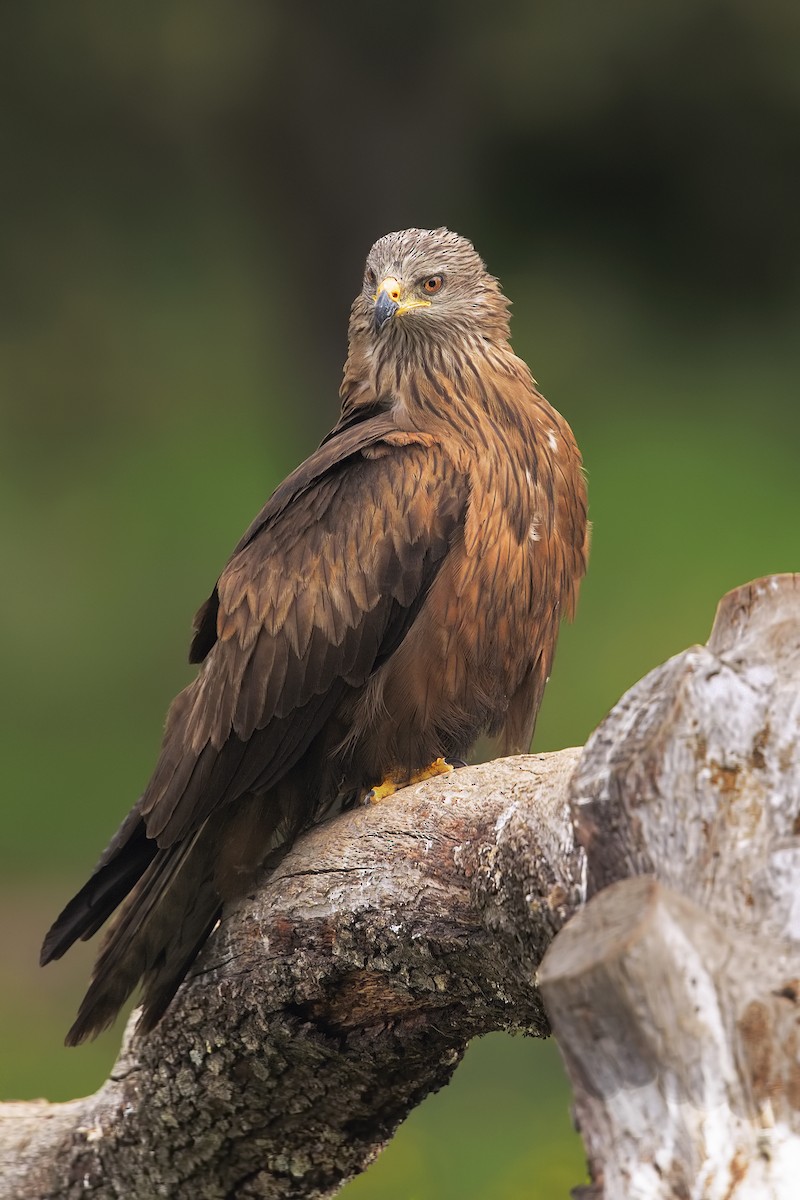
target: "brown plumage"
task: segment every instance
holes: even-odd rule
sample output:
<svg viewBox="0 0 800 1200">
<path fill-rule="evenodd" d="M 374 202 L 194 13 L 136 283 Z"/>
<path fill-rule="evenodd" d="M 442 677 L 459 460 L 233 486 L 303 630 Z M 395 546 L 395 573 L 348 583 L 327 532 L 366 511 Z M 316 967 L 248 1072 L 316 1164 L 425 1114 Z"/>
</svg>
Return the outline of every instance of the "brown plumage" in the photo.
<svg viewBox="0 0 800 1200">
<path fill-rule="evenodd" d="M 159 761 L 143 795 L 107 849 L 90 880 L 60 915 L 44 941 L 42 962 L 60 957 L 77 938 L 91 937 L 124 900 L 108 933 L 68 1043 L 78 1043 L 109 1025 L 140 979 L 143 985 L 142 1030 L 153 1029 L 218 918 L 223 900 L 243 893 L 258 870 L 277 862 L 301 830 L 337 805 L 351 803 L 387 777 L 401 783 L 439 757 L 462 758 L 480 733 L 503 734 L 506 751 L 526 751 L 551 665 L 561 616 L 572 613 L 587 557 L 586 497 L 580 456 L 568 425 L 539 394 L 527 367 L 510 348 L 507 301 L 468 241 L 445 230 L 390 233 L 369 254 L 362 291 L 352 307 L 340 420 L 316 452 L 280 485 L 240 542 L 196 620 L 190 658 L 202 668 L 170 708 Z"/>
</svg>

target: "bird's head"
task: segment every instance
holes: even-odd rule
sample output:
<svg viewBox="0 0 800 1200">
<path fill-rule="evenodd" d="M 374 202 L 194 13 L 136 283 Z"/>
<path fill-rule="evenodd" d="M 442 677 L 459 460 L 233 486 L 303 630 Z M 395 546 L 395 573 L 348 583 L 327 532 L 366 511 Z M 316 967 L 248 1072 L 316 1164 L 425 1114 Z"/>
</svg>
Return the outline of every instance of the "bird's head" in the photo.
<svg viewBox="0 0 800 1200">
<path fill-rule="evenodd" d="M 431 340 L 448 341 L 460 335 L 471 334 L 497 341 L 507 341 L 509 330 L 508 304 L 495 278 L 488 273 L 482 260 L 468 240 L 444 228 L 433 230 L 411 229 L 388 234 L 376 242 L 367 256 L 362 291 L 354 302 L 352 330 L 386 346 Z"/>
</svg>

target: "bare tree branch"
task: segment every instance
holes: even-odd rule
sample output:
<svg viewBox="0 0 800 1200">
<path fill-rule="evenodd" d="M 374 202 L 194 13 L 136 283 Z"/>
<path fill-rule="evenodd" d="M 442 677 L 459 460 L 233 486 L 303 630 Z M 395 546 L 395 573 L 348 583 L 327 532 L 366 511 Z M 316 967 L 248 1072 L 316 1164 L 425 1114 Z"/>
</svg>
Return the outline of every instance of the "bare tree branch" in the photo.
<svg viewBox="0 0 800 1200">
<path fill-rule="evenodd" d="M 155 1034 L 139 1040 L 129 1034 L 111 1077 L 97 1095 L 65 1105 L 0 1105 L 0 1196 L 22 1200 L 47 1197 L 323 1197 L 364 1167 L 423 1096 L 447 1082 L 470 1037 L 500 1028 L 548 1034 L 545 1000 L 574 1085 L 593 1178 L 591 1194 L 606 1200 L 795 1197 L 800 1170 L 798 1041 L 800 826 L 800 580 L 784 575 L 736 591 L 723 602 L 708 646 L 692 648 L 647 676 L 623 698 L 582 750 L 501 760 L 416 786 L 379 806 L 348 813 L 309 833 L 260 890 L 228 913 Z"/>
<path fill-rule="evenodd" d="M 495 1029 L 523 1029 L 543 1036 L 550 1030 L 532 978 L 546 946 L 580 899 L 574 882 L 581 874 L 567 806 L 567 785 L 580 751 L 555 754 L 509 759 L 462 771 L 402 792 L 389 802 L 343 815 L 309 833 L 257 895 L 228 914 L 154 1035 L 138 1040 L 130 1036 L 109 1081 L 95 1096 L 66 1105 L 12 1105 L 0 1110 L 0 1154 L 5 1164 L 3 1197 L 116 1197 L 298 1197 L 330 1195 L 371 1160 L 412 1107 L 448 1081 L 470 1038 Z"/>
<path fill-rule="evenodd" d="M 730 593 L 720 605 L 708 646 L 694 647 L 653 671 L 624 697 L 588 742 L 570 786 L 578 836 L 587 851 L 590 902 L 554 942 L 539 973 L 542 990 L 574 1086 L 578 1121 L 586 1144 L 597 1195 L 607 1200 L 672 1200 L 707 1197 L 722 1200 L 794 1200 L 800 1193 L 800 666 L 800 575 L 764 579 Z M 626 879 L 648 871 L 660 879 Z"/>
<path fill-rule="evenodd" d="M 729 1197 L 739 1200 L 790 1200 L 800 1189 L 800 1143 L 797 1118 L 800 1084 L 797 1068 L 798 954 L 735 934 L 693 902 L 666 889 L 650 875 L 611 884 L 578 913 L 554 944 L 540 973 L 540 982 L 575 1090 L 577 1115 L 598 1186 L 590 1194 L 613 1200 L 632 1198 Z"/>
</svg>

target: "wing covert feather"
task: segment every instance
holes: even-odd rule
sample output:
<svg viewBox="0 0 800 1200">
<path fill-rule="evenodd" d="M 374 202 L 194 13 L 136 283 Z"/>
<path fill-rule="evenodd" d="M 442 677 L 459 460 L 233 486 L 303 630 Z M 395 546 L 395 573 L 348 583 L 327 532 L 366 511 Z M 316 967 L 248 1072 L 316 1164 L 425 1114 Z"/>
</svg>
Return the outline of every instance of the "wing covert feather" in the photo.
<svg viewBox="0 0 800 1200">
<path fill-rule="evenodd" d="M 259 786 L 272 786 L 294 765 L 330 716 L 331 704 L 320 699 L 361 686 L 404 638 L 463 520 L 469 496 L 468 479 L 430 436 L 377 439 L 376 453 L 351 453 L 299 488 L 278 511 L 265 512 L 233 556 L 216 584 L 216 642 L 210 647 L 198 677 L 180 696 L 168 719 L 161 759 L 140 806 L 149 832 L 163 847 L 188 834 L 220 804 L 236 799 L 258 777 Z"/>
</svg>

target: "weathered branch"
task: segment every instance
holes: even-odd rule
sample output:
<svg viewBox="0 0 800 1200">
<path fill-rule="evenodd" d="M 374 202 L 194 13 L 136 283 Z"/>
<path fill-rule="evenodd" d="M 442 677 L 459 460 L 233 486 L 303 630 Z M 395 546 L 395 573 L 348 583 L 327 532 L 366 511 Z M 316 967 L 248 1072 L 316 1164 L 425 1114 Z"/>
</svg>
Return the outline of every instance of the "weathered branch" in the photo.
<svg viewBox="0 0 800 1200">
<path fill-rule="evenodd" d="M 611 885 L 576 915 L 551 948 L 539 979 L 575 1089 L 577 1116 L 599 1187 L 588 1193 L 613 1200 L 695 1197 L 734 1197 L 738 1200 L 789 1200 L 800 1192 L 800 1141 L 797 1136 L 800 1083 L 797 1060 L 798 992 L 798 954 L 743 937 L 718 923 L 693 902 L 666 889 L 649 875 Z"/>
<path fill-rule="evenodd" d="M 571 784 L 577 834 L 586 850 L 590 901 L 551 946 L 538 977 L 574 1087 L 578 1122 L 587 1148 L 596 1194 L 607 1200 L 718 1200 L 792 1200 L 800 1194 L 800 656 L 800 576 L 781 575 L 730 592 L 720 606 L 708 646 L 692 648 L 649 674 L 624 697 L 588 742 Z M 647 872 L 654 878 L 619 880 Z"/>
<path fill-rule="evenodd" d="M 370 1160 L 413 1106 L 448 1081 L 470 1037 L 498 1028 L 549 1032 L 541 1001 L 531 981 L 545 948 L 580 899 L 573 882 L 581 876 L 567 805 L 567 785 L 580 751 L 512 759 L 472 768 L 403 792 L 390 802 L 344 815 L 306 835 L 259 894 L 229 913 L 154 1035 L 128 1041 L 108 1083 L 95 1096 L 66 1105 L 13 1105 L 0 1110 L 0 1154 L 5 1165 L 3 1197 L 85 1196 L 149 1200 L 153 1197 L 300 1197 L 329 1195 Z"/>
<path fill-rule="evenodd" d="M 110 1079 L 96 1095 L 67 1105 L 0 1105 L 0 1196 L 23 1200 L 44 1197 L 309 1197 L 329 1195 L 370 1160 L 415 1103 L 448 1080 L 470 1037 L 498 1028 L 547 1034 L 548 1023 L 534 979 L 544 953 L 570 915 L 579 912 L 554 942 L 540 970 L 542 992 L 576 1090 L 576 1108 L 589 1154 L 594 1194 L 606 1200 L 795 1197 L 800 1176 L 798 1029 L 798 908 L 800 801 L 800 582 L 790 575 L 740 589 L 723 602 L 708 647 L 695 647 L 653 672 L 627 694 L 581 751 L 516 758 L 476 767 L 409 789 L 382 805 L 345 814 L 308 834 L 259 892 L 229 912 L 154 1035 L 128 1039 Z"/>
</svg>

